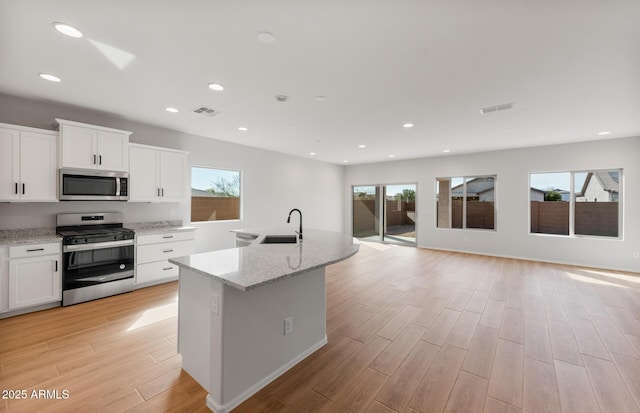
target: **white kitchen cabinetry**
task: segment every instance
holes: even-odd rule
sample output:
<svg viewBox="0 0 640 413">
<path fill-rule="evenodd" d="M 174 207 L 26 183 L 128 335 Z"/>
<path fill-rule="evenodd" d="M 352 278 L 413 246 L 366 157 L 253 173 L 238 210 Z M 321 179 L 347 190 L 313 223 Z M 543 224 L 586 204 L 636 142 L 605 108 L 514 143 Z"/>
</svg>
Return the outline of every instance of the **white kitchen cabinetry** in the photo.
<svg viewBox="0 0 640 413">
<path fill-rule="evenodd" d="M 8 311 L 8 248 L 0 245 L 0 313 Z"/>
<path fill-rule="evenodd" d="M 56 152 L 57 132 L 4 124 L 0 124 L 0 201 L 19 202 L 57 202 L 57 179 Z"/>
<path fill-rule="evenodd" d="M 62 288 L 61 281 L 61 251 L 59 242 L 22 245 L 9 247 L 8 310 L 12 310 L 60 301 Z"/>
<path fill-rule="evenodd" d="M 161 234 L 136 235 L 136 286 L 147 286 L 177 279 L 179 271 L 177 266 L 168 262 L 168 259 L 192 254 L 194 250 L 194 230 L 188 231 L 159 233 Z"/>
<path fill-rule="evenodd" d="M 130 144 L 130 162 L 129 202 L 183 202 L 186 198 L 188 186 L 187 171 L 187 152 L 177 150 L 137 144 Z"/>
<path fill-rule="evenodd" d="M 98 169 L 113 171 L 128 171 L 129 163 L 129 137 L 132 132 L 125 131 L 59 119 L 55 120 L 60 126 L 60 168 L 67 168 Z"/>
</svg>

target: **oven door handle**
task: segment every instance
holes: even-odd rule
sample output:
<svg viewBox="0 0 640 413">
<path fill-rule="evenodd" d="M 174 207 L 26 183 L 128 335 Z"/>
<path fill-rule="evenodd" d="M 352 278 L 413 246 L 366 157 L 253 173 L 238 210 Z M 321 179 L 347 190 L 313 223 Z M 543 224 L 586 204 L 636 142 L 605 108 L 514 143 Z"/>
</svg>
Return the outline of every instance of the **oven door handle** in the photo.
<svg viewBox="0 0 640 413">
<path fill-rule="evenodd" d="M 96 243 L 91 244 L 73 245 L 67 245 L 63 246 L 63 252 L 83 251 L 117 247 L 123 246 L 134 245 L 134 240 L 122 240 L 120 241 L 115 241 Z"/>
<path fill-rule="evenodd" d="M 133 275 L 133 271 L 126 271 L 128 272 L 119 273 L 104 275 L 89 277 L 84 278 L 74 279 L 74 281 L 89 282 L 109 282 L 118 280 L 123 279 L 132 278 L 134 274 Z"/>
</svg>

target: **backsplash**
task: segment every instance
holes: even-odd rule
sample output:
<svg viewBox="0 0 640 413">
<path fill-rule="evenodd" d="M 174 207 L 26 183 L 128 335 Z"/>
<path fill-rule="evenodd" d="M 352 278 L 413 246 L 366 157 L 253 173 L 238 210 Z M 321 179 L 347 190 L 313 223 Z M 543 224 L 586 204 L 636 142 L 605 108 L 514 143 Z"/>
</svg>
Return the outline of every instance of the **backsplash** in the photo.
<svg viewBox="0 0 640 413">
<path fill-rule="evenodd" d="M 180 221 L 189 224 L 189 203 L 145 203 L 102 201 L 71 201 L 67 202 L 35 203 L 0 203 L 0 230 L 36 228 L 56 228 L 56 215 L 60 213 L 108 212 L 122 212 L 124 222 Z"/>
</svg>

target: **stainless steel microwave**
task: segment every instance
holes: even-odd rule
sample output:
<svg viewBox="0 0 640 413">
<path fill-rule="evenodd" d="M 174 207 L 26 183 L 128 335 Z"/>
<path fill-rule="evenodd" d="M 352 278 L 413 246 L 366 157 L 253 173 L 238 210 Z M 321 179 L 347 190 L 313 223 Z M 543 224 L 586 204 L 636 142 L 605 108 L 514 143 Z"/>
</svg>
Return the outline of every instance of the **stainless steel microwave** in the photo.
<svg viewBox="0 0 640 413">
<path fill-rule="evenodd" d="M 129 199 L 128 192 L 128 172 L 96 170 L 74 169 L 60 169 L 59 174 L 60 179 L 59 188 L 59 200 L 63 201 L 74 200 L 98 200 L 126 201 Z"/>
</svg>

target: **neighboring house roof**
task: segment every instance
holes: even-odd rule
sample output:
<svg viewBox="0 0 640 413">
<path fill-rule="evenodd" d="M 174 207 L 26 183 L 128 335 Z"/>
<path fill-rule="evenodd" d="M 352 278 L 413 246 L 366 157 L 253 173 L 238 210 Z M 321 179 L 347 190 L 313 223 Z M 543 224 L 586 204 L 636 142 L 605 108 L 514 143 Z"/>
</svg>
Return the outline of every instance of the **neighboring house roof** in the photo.
<svg viewBox="0 0 640 413">
<path fill-rule="evenodd" d="M 467 181 L 467 196 L 469 197 L 478 196 L 479 194 L 489 190 L 494 189 L 495 183 L 494 178 L 482 177 L 480 178 L 475 178 Z M 451 188 L 451 194 L 455 196 L 462 196 L 463 190 L 463 183 Z"/>
<path fill-rule="evenodd" d="M 544 194 L 548 191 L 546 191 L 533 187 L 530 187 L 531 191 L 538 192 Z"/>
<path fill-rule="evenodd" d="M 589 172 L 583 184 L 581 191 L 575 195 L 579 196 L 583 196 L 585 193 L 591 180 L 595 177 L 595 178 L 600 185 L 603 190 L 612 193 L 619 193 L 619 175 L 618 171 L 597 171 L 595 172 Z"/>
</svg>

